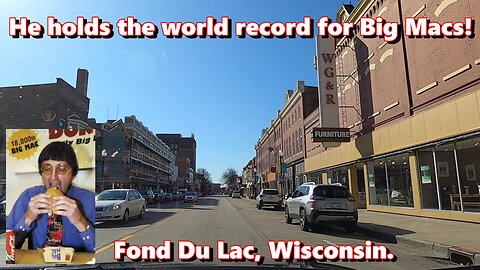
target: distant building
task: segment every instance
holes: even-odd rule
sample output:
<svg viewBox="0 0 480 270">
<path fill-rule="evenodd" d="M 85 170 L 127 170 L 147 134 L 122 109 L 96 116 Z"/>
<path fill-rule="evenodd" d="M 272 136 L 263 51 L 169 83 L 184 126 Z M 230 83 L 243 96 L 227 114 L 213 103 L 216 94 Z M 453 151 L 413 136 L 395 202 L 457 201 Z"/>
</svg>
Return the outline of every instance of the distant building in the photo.
<svg viewBox="0 0 480 270">
<path fill-rule="evenodd" d="M 130 154 L 129 158 L 130 166 L 130 182 L 132 187 L 140 191 L 149 190 L 157 190 L 161 189 L 168 190 L 172 190 L 171 177 L 174 173 L 172 170 L 172 165 L 175 161 L 175 156 L 166 144 L 156 136 L 134 116 L 126 116 L 124 125 L 127 132 L 130 136 L 129 148 Z"/>
<path fill-rule="evenodd" d="M 61 78 L 57 78 L 55 83 L 0 87 L 0 189 L 0 193 L 5 194 L 5 146 L 6 142 L 5 129 L 31 128 L 36 129 L 64 128 L 83 129 L 93 127 L 88 118 L 89 106 L 90 99 L 87 97 L 88 79 L 88 71 L 84 69 L 78 69 L 76 87 L 73 87 Z"/>
<path fill-rule="evenodd" d="M 171 150 L 176 156 L 176 164 L 178 168 L 178 172 L 177 187 L 186 187 L 193 184 L 193 175 L 196 171 L 196 141 L 193 135 L 190 137 L 184 137 L 180 134 L 172 134 L 160 133 L 155 135 L 164 142 Z"/>
</svg>

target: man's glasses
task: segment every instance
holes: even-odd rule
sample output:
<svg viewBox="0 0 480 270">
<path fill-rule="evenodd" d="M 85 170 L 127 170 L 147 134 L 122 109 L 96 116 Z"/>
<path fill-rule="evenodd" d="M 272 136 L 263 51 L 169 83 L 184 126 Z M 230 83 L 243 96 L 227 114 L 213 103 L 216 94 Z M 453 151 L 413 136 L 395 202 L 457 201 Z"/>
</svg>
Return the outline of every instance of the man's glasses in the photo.
<svg viewBox="0 0 480 270">
<path fill-rule="evenodd" d="M 55 168 L 51 165 L 49 164 L 45 164 L 41 165 L 41 173 L 45 175 L 51 175 L 55 169 L 55 171 L 56 171 L 58 175 L 65 175 L 71 167 L 66 164 L 62 163 L 55 165 Z"/>
</svg>

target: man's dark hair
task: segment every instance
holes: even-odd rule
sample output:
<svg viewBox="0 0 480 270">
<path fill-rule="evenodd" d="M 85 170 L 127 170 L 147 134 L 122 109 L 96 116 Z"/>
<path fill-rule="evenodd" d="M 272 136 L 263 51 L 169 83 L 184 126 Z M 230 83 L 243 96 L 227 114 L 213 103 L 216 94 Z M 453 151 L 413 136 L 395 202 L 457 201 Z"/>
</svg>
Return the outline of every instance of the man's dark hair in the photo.
<svg viewBox="0 0 480 270">
<path fill-rule="evenodd" d="M 72 147 L 68 144 L 64 142 L 52 142 L 45 147 L 40 154 L 38 160 L 38 165 L 40 175 L 41 173 L 41 166 L 44 161 L 48 160 L 63 161 L 67 162 L 72 169 L 72 176 L 76 176 L 79 167 L 76 155 Z"/>
</svg>

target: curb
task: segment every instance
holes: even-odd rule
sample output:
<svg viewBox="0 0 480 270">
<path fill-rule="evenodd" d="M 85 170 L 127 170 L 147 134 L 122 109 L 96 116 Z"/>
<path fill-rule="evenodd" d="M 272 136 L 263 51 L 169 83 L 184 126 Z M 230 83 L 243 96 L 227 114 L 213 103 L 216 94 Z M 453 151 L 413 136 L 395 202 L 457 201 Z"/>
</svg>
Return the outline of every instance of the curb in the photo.
<svg viewBox="0 0 480 270">
<path fill-rule="evenodd" d="M 452 246 L 439 243 L 422 240 L 402 235 L 397 235 L 390 233 L 383 232 L 374 228 L 370 228 L 367 226 L 358 225 L 357 230 L 359 232 L 369 236 L 383 241 L 411 246 L 418 249 L 429 252 L 439 257 L 447 259 L 452 260 L 452 249 L 457 248 L 457 247 Z M 480 265 L 480 254 L 474 251 L 469 252 L 473 254 L 472 259 L 473 265 Z"/>
<path fill-rule="evenodd" d="M 430 252 L 435 255 L 444 258 L 449 258 L 449 248 L 452 247 L 447 245 L 421 240 L 406 236 L 393 234 L 384 232 L 363 226 L 359 225 L 356 230 L 358 231 L 372 237 L 389 242 L 394 243 L 408 245 L 413 247 L 419 249 Z"/>
</svg>

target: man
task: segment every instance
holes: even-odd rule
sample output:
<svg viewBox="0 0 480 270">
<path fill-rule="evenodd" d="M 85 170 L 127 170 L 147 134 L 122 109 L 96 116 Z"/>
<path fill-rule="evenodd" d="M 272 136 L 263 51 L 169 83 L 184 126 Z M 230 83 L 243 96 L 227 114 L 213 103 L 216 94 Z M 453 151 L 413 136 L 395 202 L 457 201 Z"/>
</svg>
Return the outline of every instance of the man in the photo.
<svg viewBox="0 0 480 270">
<path fill-rule="evenodd" d="M 15 248 L 21 248 L 26 238 L 29 238 L 28 245 L 29 249 L 36 249 L 48 246 L 54 246 L 58 245 L 72 247 L 77 251 L 95 252 L 95 232 L 94 228 L 95 212 L 95 194 L 88 190 L 73 186 L 72 182 L 76 176 L 79 168 L 77 159 L 74 150 L 69 144 L 62 142 L 52 142 L 43 149 L 38 158 L 38 168 L 44 185 L 28 188 L 20 195 L 7 218 L 7 230 L 15 231 Z M 57 187 L 64 195 L 53 197 L 45 192 L 52 187 Z"/>
</svg>

